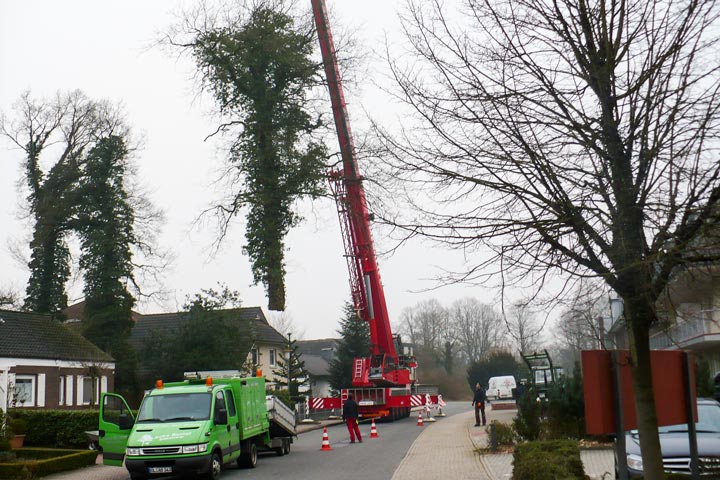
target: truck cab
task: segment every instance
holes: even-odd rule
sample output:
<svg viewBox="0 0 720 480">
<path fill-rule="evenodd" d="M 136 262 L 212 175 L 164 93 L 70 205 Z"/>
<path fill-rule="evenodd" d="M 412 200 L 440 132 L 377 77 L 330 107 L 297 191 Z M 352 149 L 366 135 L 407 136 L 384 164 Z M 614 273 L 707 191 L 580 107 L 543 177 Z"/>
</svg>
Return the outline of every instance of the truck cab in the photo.
<svg viewBox="0 0 720 480">
<path fill-rule="evenodd" d="M 219 477 L 223 465 L 233 462 L 251 468 L 256 465 L 258 447 L 271 444 L 265 394 L 265 382 L 263 378 L 251 378 L 214 381 L 210 378 L 203 381 L 188 381 L 164 384 L 160 380 L 156 387 L 147 393 L 135 418 L 123 397 L 105 392 L 101 397 L 99 423 L 99 443 L 103 453 L 103 462 L 107 465 L 121 466 L 124 460 L 132 480 L 144 479 L 170 475 L 187 474 L 214 480 Z"/>
</svg>

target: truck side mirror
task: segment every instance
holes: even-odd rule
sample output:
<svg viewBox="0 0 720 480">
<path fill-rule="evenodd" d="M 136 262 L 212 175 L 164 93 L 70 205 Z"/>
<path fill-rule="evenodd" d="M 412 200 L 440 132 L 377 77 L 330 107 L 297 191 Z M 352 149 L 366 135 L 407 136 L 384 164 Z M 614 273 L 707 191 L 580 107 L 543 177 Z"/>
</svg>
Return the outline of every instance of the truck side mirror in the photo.
<svg viewBox="0 0 720 480">
<path fill-rule="evenodd" d="M 217 425 L 227 425 L 228 421 L 227 409 L 219 409 L 215 411 L 214 419 L 214 423 Z"/>
</svg>

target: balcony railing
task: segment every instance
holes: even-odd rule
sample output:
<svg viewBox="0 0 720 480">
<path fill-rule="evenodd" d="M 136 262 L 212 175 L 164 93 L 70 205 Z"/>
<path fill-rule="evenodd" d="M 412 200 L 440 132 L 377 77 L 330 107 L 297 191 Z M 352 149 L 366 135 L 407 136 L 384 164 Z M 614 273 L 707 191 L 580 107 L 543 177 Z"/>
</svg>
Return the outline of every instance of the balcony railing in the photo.
<svg viewBox="0 0 720 480">
<path fill-rule="evenodd" d="M 681 347 L 688 341 L 706 334 L 712 333 L 710 327 L 707 313 L 703 312 L 695 315 L 687 319 L 680 320 L 674 325 L 665 330 L 653 333 L 650 339 L 650 345 L 651 349 L 669 349 Z"/>
</svg>

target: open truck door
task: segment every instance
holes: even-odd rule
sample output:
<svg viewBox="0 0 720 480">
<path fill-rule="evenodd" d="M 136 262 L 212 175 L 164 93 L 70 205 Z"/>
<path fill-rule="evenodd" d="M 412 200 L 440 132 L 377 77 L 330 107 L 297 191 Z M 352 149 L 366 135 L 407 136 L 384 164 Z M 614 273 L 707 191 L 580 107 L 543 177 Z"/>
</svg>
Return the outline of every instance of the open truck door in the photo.
<svg viewBox="0 0 720 480">
<path fill-rule="evenodd" d="M 102 393 L 100 401 L 99 422 L 99 444 L 103 453 L 103 465 L 122 466 L 128 439 L 135 421 L 135 417 L 122 396 L 110 393 Z"/>
</svg>

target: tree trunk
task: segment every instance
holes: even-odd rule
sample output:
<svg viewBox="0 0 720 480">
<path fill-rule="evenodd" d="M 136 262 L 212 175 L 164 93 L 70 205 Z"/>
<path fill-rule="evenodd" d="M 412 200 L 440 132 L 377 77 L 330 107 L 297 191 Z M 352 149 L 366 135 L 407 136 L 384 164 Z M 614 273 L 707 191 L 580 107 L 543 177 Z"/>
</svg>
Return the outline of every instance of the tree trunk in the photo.
<svg viewBox="0 0 720 480">
<path fill-rule="evenodd" d="M 625 301 L 625 313 L 628 324 L 628 335 L 632 366 L 632 374 L 635 399 L 635 407 L 637 415 L 637 427 L 640 437 L 640 445 L 643 462 L 643 470 L 644 478 L 648 480 L 660 480 L 664 478 L 662 455 L 657 428 L 657 416 L 654 397 L 650 357 L 649 326 L 655 317 L 654 309 L 640 300 Z"/>
</svg>

